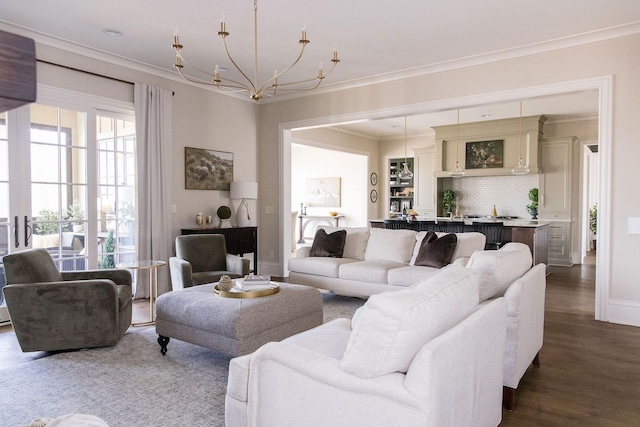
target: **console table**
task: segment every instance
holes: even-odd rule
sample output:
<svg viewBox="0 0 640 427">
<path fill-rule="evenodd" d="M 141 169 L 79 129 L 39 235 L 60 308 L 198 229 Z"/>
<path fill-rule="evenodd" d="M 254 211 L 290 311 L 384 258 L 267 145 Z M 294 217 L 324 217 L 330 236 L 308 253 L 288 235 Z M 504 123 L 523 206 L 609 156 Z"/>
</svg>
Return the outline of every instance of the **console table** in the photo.
<svg viewBox="0 0 640 427">
<path fill-rule="evenodd" d="M 201 229 L 195 228 L 191 228 L 181 229 L 181 235 L 200 234 L 221 234 L 225 236 L 226 252 L 232 254 L 242 256 L 246 253 L 253 253 L 253 273 L 258 274 L 257 268 L 258 262 L 257 252 L 258 248 L 257 239 L 257 227 L 233 227 L 231 228 L 205 228 Z"/>
<path fill-rule="evenodd" d="M 343 215 L 338 215 L 334 216 L 328 215 L 306 215 L 298 214 L 299 222 L 299 238 L 297 243 L 305 243 L 304 231 L 309 222 L 314 221 L 321 221 L 326 223 L 330 225 L 335 225 L 335 227 L 339 227 L 339 220 L 345 216 Z"/>
</svg>

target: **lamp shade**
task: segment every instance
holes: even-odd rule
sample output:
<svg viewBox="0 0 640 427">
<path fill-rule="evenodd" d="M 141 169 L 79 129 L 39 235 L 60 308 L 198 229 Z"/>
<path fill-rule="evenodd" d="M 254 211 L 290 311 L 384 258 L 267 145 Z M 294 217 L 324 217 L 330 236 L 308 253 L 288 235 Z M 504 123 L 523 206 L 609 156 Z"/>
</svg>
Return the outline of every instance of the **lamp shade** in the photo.
<svg viewBox="0 0 640 427">
<path fill-rule="evenodd" d="M 230 199 L 257 199 L 258 189 L 258 184 L 255 182 L 233 181 L 230 185 Z"/>
</svg>

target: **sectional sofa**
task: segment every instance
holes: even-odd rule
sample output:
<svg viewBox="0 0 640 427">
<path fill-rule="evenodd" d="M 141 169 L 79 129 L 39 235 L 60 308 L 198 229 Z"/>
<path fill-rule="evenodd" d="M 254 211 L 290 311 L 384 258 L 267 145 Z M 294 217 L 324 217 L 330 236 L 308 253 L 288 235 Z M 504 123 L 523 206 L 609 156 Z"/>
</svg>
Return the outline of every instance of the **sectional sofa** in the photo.
<svg viewBox="0 0 640 427">
<path fill-rule="evenodd" d="M 296 257 L 289 260 L 288 266 L 290 283 L 302 284 L 332 291 L 338 294 L 365 298 L 381 292 L 406 288 L 437 272 L 439 268 L 416 265 L 416 261 L 423 239 L 427 233 L 410 230 L 396 230 L 364 227 L 342 228 L 324 226 L 319 228 L 329 234 L 341 230 L 347 230 L 342 257 L 310 257 L 311 247 L 305 245 L 297 250 Z M 452 259 L 454 265 L 464 265 L 474 252 L 484 249 L 486 238 L 482 233 L 471 232 L 467 233 L 456 233 L 457 243 Z M 446 233 L 436 233 L 441 236 Z"/>
</svg>

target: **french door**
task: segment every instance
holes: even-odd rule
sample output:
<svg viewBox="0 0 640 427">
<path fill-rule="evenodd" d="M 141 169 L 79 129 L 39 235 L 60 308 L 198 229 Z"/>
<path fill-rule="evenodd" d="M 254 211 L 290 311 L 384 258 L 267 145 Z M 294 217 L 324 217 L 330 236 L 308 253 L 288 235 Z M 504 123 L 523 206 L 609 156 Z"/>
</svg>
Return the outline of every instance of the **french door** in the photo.
<svg viewBox="0 0 640 427">
<path fill-rule="evenodd" d="M 38 103 L 0 114 L 0 256 L 29 248 L 46 248 L 61 271 L 114 267 L 116 263 L 135 260 L 135 123 L 131 112 L 100 110 L 80 105 L 67 106 L 54 102 Z M 0 258 L 0 290 L 4 283 L 3 266 Z M 5 321 L 6 311 L 0 307 L 0 322 Z"/>
</svg>

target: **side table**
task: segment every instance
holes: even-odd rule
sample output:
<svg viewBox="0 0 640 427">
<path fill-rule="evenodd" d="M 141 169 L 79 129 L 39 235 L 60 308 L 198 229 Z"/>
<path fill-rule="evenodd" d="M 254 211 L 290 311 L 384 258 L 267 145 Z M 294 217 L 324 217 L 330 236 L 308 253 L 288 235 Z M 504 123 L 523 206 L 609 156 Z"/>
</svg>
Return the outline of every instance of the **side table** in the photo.
<svg viewBox="0 0 640 427">
<path fill-rule="evenodd" d="M 149 305 L 150 309 L 149 317 L 149 321 L 147 322 L 132 323 L 132 326 L 146 326 L 155 324 L 155 304 L 158 294 L 158 269 L 167 263 L 163 261 L 153 260 L 142 260 L 138 261 L 125 263 L 120 263 L 115 266 L 120 269 L 137 270 L 149 270 L 149 288 L 150 298 Z"/>
</svg>

